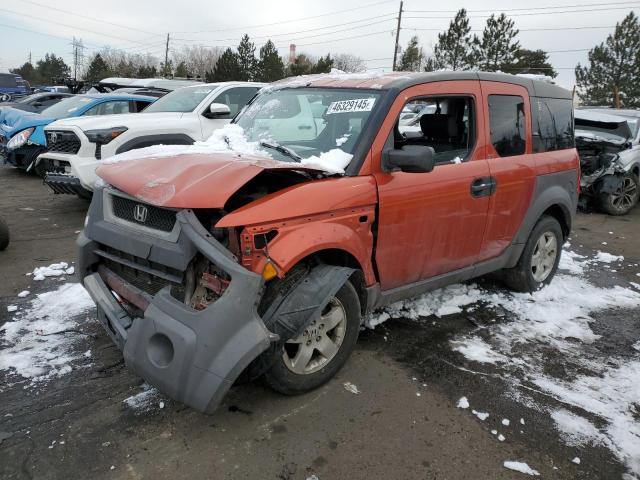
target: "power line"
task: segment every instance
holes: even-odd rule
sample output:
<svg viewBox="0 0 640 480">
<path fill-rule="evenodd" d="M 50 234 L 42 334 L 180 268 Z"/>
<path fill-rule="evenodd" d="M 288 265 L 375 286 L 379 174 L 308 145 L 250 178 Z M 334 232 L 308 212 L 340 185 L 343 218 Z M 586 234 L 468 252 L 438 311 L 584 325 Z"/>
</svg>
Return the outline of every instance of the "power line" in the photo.
<svg viewBox="0 0 640 480">
<path fill-rule="evenodd" d="M 106 37 L 114 38 L 120 40 L 130 43 L 136 43 L 140 44 L 143 42 L 128 39 L 121 37 L 113 35 L 102 33 L 92 30 L 71 25 L 59 22 L 54 21 L 49 19 L 44 19 L 33 15 L 17 12 L 11 10 L 0 8 L 0 10 L 11 14 L 32 18 L 38 21 L 46 23 L 51 23 L 78 30 L 86 31 L 87 32 Z"/>
<path fill-rule="evenodd" d="M 356 26 L 344 30 L 349 30 L 355 28 L 361 28 L 365 26 L 371 25 L 394 19 L 395 13 L 388 13 L 388 14 L 376 16 L 344 23 L 327 26 L 307 29 L 294 32 L 280 33 L 268 35 L 255 35 L 251 37 L 252 39 L 269 38 L 284 36 L 288 36 L 320 30 L 325 30 L 331 28 L 359 23 L 369 20 L 373 20 L 385 17 L 390 17 L 378 22 L 376 22 L 365 25 Z M 239 38 L 235 37 L 236 38 L 218 39 L 212 42 L 230 42 L 239 41 Z M 191 41 L 195 42 L 199 40 L 191 39 L 174 38 L 175 40 L 182 41 Z M 328 32 L 321 35 L 331 34 Z"/>
<path fill-rule="evenodd" d="M 590 26 L 568 27 L 558 27 L 540 28 L 522 29 L 518 29 L 519 33 L 524 32 L 551 31 L 581 30 L 586 29 L 611 29 L 616 27 L 615 25 L 613 26 Z M 441 32 L 447 29 L 439 28 L 430 28 L 408 27 L 402 27 L 406 30 L 417 31 L 434 31 Z M 482 32 L 482 29 L 472 29 L 471 32 Z"/>
<path fill-rule="evenodd" d="M 297 45 L 301 47 L 307 46 L 323 44 L 352 39 L 360 38 L 377 35 L 384 33 L 389 33 L 391 30 L 384 30 L 380 31 L 364 34 L 354 36 L 345 37 L 319 42 L 303 44 Z"/>
<path fill-rule="evenodd" d="M 596 6 L 619 5 L 629 4 L 628 5 L 639 3 L 636 1 L 619 1 L 621 2 L 600 3 L 579 4 L 554 6 L 536 7 L 515 8 L 507 9 L 495 9 L 467 10 L 467 13 L 478 12 L 476 13 L 490 12 L 494 12 L 498 10 L 501 12 L 524 11 L 537 10 L 543 10 L 567 8 L 580 8 Z M 446 10 L 406 10 L 410 13 L 450 13 L 454 14 L 458 11 Z"/>
<path fill-rule="evenodd" d="M 188 31 L 174 32 L 177 33 L 210 33 L 234 30 L 244 30 L 284 24 L 329 16 L 341 13 L 344 13 L 389 3 L 395 3 L 396 0 L 387 0 L 342 10 L 325 13 L 311 16 L 265 24 L 239 27 L 231 27 L 223 29 L 196 31 Z"/>
<path fill-rule="evenodd" d="M 622 10 L 622 9 L 626 10 L 630 8 L 627 6 L 623 7 L 612 7 L 593 9 L 571 10 L 558 11 L 548 12 L 549 11 L 542 12 L 514 13 L 510 14 L 509 17 L 528 16 L 549 15 L 573 13 L 596 12 L 601 11 Z M 407 16 L 406 19 L 451 19 L 450 15 L 446 17 L 442 16 Z M 490 18 L 493 14 L 491 15 L 468 15 L 468 18 Z"/>
<path fill-rule="evenodd" d="M 72 11 L 66 10 L 48 5 L 43 4 L 30 0 L 22 0 L 23 3 L 27 3 L 51 10 L 58 11 L 67 14 L 90 20 L 96 22 L 102 23 L 138 32 L 146 33 L 150 35 L 157 36 L 162 36 L 162 34 L 154 33 L 150 32 L 137 28 L 129 27 L 121 24 L 115 23 L 105 20 L 80 14 Z"/>
</svg>

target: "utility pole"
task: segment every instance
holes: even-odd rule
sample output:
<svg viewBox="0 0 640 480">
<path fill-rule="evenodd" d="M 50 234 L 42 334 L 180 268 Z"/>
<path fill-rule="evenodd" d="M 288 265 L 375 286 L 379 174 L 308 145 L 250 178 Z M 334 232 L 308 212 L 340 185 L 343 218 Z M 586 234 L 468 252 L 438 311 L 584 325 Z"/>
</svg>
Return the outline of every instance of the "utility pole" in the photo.
<svg viewBox="0 0 640 480">
<path fill-rule="evenodd" d="M 77 40 L 74 36 L 72 43 L 73 50 L 72 51 L 73 59 L 74 77 L 74 81 L 77 81 L 77 76 L 78 70 L 81 65 L 83 61 L 83 49 L 84 49 L 83 45 L 82 40 Z"/>
<path fill-rule="evenodd" d="M 167 33 L 166 46 L 165 53 L 164 72 L 164 76 L 167 77 L 169 73 L 168 62 L 169 47 L 170 35 L 171 34 Z"/>
<path fill-rule="evenodd" d="M 393 60 L 393 66 L 392 68 L 394 72 L 396 69 L 397 55 L 399 48 L 399 37 L 401 26 L 401 21 L 403 9 L 403 1 L 400 1 L 400 5 L 398 17 L 397 27 L 396 31 L 395 44 Z"/>
<path fill-rule="evenodd" d="M 31 64 L 32 64 L 32 54 L 33 53 L 29 52 L 28 59 L 28 63 Z"/>
</svg>

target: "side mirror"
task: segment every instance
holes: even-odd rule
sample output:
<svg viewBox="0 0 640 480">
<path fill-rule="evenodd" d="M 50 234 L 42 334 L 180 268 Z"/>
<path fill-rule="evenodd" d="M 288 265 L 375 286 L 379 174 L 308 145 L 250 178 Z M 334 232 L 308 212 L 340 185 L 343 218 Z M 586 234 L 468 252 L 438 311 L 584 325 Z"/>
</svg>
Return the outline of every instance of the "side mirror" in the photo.
<svg viewBox="0 0 640 480">
<path fill-rule="evenodd" d="M 434 154 L 435 156 L 434 148 L 421 145 L 407 145 L 399 149 L 388 149 L 383 151 L 382 160 L 382 166 L 385 171 L 391 171 L 395 169 L 399 169 L 404 172 L 411 173 L 424 173 L 431 172 L 435 165 Z"/>
<path fill-rule="evenodd" d="M 230 110 L 228 106 L 224 104 L 220 103 L 212 103 L 210 106 L 206 116 L 209 118 L 212 118 L 230 114 Z"/>
</svg>

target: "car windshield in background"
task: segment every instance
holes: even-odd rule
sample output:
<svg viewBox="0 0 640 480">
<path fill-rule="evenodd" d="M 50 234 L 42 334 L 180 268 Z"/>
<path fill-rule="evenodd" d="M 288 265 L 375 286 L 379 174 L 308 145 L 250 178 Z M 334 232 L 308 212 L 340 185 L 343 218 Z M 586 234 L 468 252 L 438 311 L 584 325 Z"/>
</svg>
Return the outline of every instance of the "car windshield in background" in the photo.
<svg viewBox="0 0 640 480">
<path fill-rule="evenodd" d="M 41 114 L 46 117 L 55 118 L 65 117 L 72 114 L 81 108 L 95 100 L 95 98 L 83 96 L 74 96 L 63 100 L 43 110 Z"/>
<path fill-rule="evenodd" d="M 217 87 L 211 86 L 194 86 L 192 87 L 184 87 L 167 94 L 145 109 L 143 113 L 164 112 L 192 112 L 204 99 L 212 91 Z"/>
<path fill-rule="evenodd" d="M 378 105 L 381 92 L 356 89 L 293 88 L 263 92 L 246 108 L 240 113 L 235 122 L 244 129 L 249 141 L 261 142 L 277 160 L 293 161 L 319 155 L 337 149 L 351 155 L 372 112 Z M 285 147 L 277 150 L 273 147 Z"/>
</svg>

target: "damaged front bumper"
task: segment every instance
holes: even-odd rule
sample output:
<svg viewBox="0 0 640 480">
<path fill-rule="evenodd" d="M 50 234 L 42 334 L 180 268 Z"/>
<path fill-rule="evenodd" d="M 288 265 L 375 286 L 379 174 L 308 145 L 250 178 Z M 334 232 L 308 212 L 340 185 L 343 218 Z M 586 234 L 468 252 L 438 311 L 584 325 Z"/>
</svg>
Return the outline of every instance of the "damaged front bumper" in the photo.
<svg viewBox="0 0 640 480">
<path fill-rule="evenodd" d="M 79 250 L 78 269 L 84 285 L 97 305 L 99 321 L 123 353 L 126 365 L 149 383 L 171 397 L 200 411 L 213 412 L 240 373 L 278 337 L 268 331 L 257 312 L 257 305 L 263 289 L 262 277 L 242 267 L 228 250 L 208 233 L 190 209 L 176 212 L 174 228 L 169 232 L 159 232 L 155 235 L 143 227 L 109 218 L 109 193 L 98 190 L 90 207 L 88 223 L 76 242 Z M 193 309 L 173 297 L 168 284 L 151 295 L 105 268 L 105 260 L 140 269 L 141 274 L 171 278 L 171 274 L 159 269 L 158 265 L 170 266 L 172 271 L 186 271 L 190 262 L 199 253 L 229 275 L 232 279 L 220 297 L 201 311 Z M 113 294 L 114 277 L 129 295 L 137 296 L 145 307 L 141 316 L 132 317 L 121 298 Z"/>
</svg>

